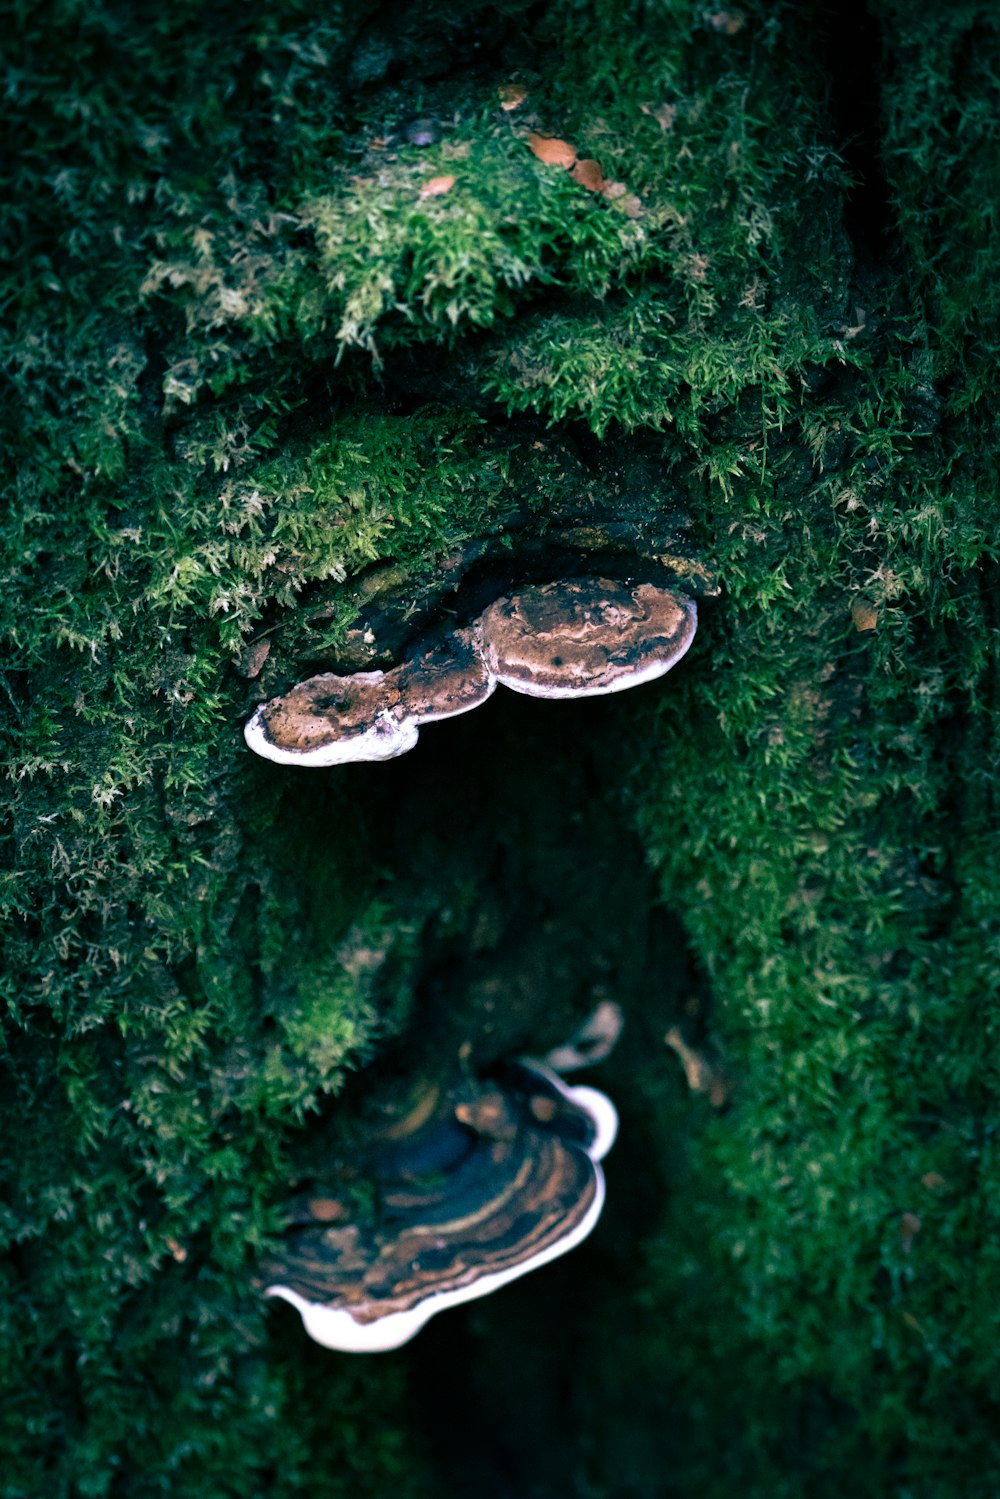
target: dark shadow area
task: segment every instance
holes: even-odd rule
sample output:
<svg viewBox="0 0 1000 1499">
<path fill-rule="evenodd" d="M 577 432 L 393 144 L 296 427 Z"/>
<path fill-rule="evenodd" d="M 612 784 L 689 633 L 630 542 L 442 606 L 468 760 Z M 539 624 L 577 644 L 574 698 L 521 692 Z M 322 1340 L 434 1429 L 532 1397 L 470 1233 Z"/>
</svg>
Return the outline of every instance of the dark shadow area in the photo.
<svg viewBox="0 0 1000 1499">
<path fill-rule="evenodd" d="M 368 855 L 394 908 L 413 911 L 421 921 L 422 964 L 411 1022 L 398 1044 L 412 1063 L 415 1048 L 443 1051 L 471 1045 L 474 1065 L 485 1066 L 514 1051 L 542 1052 L 564 1040 L 601 998 L 615 999 L 630 1014 L 657 1014 L 656 1025 L 670 1023 L 676 993 L 690 984 L 680 930 L 658 901 L 655 882 L 619 792 L 637 705 L 624 695 L 561 703 L 540 702 L 500 688 L 484 706 L 457 719 L 423 727 L 417 748 L 391 763 L 343 767 L 345 792 L 362 813 Z"/>
<path fill-rule="evenodd" d="M 588 1492 L 587 1473 L 597 1474 L 602 1494 L 662 1494 L 663 1442 L 670 1418 L 668 1389 L 645 1390 L 627 1409 L 601 1396 L 618 1359 L 627 1359 L 643 1238 L 654 1230 L 678 1163 L 663 1118 L 687 1107 L 684 1084 L 662 1038 L 700 989 L 678 923 L 658 900 L 656 881 L 629 821 L 621 789 L 631 741 L 669 682 L 636 692 L 562 704 L 533 700 L 500 688 L 486 705 L 460 718 L 423 728 L 417 749 L 393 762 L 301 774 L 287 793 L 319 842 L 342 838 L 347 808 L 392 908 L 413 911 L 420 924 L 421 958 L 410 1019 L 307 1132 L 303 1155 L 312 1161 L 370 1095 L 422 1070 L 451 1068 L 460 1052 L 481 1072 L 503 1056 L 542 1053 L 567 1038 L 602 998 L 616 1001 L 626 1014 L 624 1035 L 610 1059 L 573 1077 L 606 1090 L 621 1111 L 621 1135 L 606 1165 L 609 1200 L 593 1237 L 571 1254 L 493 1295 L 437 1317 L 408 1347 L 385 1356 L 404 1368 L 415 1430 L 422 1433 L 443 1494 L 539 1499 Z M 336 796 L 325 801 L 327 779 L 336 776 Z M 621 1469 L 620 1487 L 607 1488 L 608 1474 Z"/>
<path fill-rule="evenodd" d="M 840 153 L 855 182 L 844 203 L 844 221 L 859 265 L 864 269 L 878 267 L 890 250 L 891 217 L 888 190 L 881 157 L 882 137 L 883 40 L 880 26 L 866 0 L 848 0 L 829 8 L 822 17 L 819 40 L 828 70 L 830 119 L 839 140 Z"/>
</svg>

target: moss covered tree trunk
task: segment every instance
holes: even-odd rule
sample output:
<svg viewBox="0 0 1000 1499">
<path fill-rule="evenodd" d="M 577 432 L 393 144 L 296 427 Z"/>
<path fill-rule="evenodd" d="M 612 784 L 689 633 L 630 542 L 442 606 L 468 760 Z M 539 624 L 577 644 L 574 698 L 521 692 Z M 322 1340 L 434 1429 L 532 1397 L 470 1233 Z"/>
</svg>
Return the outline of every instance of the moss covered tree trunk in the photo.
<svg viewBox="0 0 1000 1499">
<path fill-rule="evenodd" d="M 4 951 L 0 1487 L 5 1499 L 68 1496 L 682 1496 L 994 1495 L 1000 1480 L 996 1370 L 1000 1297 L 997 455 L 1000 13 L 988 0 L 698 6 L 688 0 L 384 7 L 349 0 L 145 7 L 110 0 L 6 6 L 4 350 L 9 497 L 3 513 Z M 318 1350 L 254 1289 L 256 1266 L 280 1246 L 290 1187 L 377 1077 L 473 1044 L 479 1057 L 552 1046 L 600 995 L 625 1005 L 626 1037 L 606 1076 L 625 1121 L 603 1225 L 563 1269 L 444 1319 L 405 1352 L 361 1361 Z M 498 704 L 427 731 L 411 763 L 305 772 L 252 759 L 241 730 L 253 707 L 314 671 L 390 662 L 480 566 L 514 580 L 556 545 L 605 556 L 626 535 L 701 600 L 700 631 L 685 664 L 663 682 L 593 707 Z M 667 1030 L 725 1079 L 712 1098 L 690 1090 Z"/>
</svg>

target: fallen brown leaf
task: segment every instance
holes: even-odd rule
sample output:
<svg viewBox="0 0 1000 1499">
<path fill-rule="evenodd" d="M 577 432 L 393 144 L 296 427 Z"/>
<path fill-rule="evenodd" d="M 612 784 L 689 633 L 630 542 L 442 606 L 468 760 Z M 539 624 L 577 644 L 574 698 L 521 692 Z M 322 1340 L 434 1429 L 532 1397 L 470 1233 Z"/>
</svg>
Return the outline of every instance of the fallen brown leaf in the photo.
<svg viewBox="0 0 1000 1499">
<path fill-rule="evenodd" d="M 605 183 L 602 169 L 598 160 L 581 158 L 577 160 L 571 171 L 571 175 L 577 183 L 592 192 L 599 192 L 603 190 Z"/>
<path fill-rule="evenodd" d="M 900 1218 L 899 1229 L 901 1244 L 904 1253 L 909 1254 L 915 1238 L 922 1226 L 921 1219 L 917 1214 L 910 1212 L 904 1212 Z"/>
<path fill-rule="evenodd" d="M 921 1179 L 922 1184 L 927 1190 L 934 1191 L 940 1191 L 947 1187 L 947 1181 L 941 1174 L 932 1171 L 923 1175 Z"/>
<path fill-rule="evenodd" d="M 571 168 L 577 160 L 577 153 L 574 147 L 564 140 L 554 137 L 544 136 L 533 132 L 526 137 L 526 143 L 535 156 L 543 163 Z"/>
<path fill-rule="evenodd" d="M 425 199 L 445 194 L 454 186 L 456 179 L 454 175 L 441 175 L 429 179 L 422 184 L 419 195 L 421 199 Z"/>
<path fill-rule="evenodd" d="M 262 669 L 270 652 L 270 641 L 264 637 L 247 644 L 236 663 L 236 669 L 244 676 L 251 679 L 256 678 Z"/>
<path fill-rule="evenodd" d="M 728 1082 L 721 1069 L 713 1066 L 702 1052 L 688 1045 L 684 1040 L 678 1027 L 674 1026 L 665 1035 L 665 1042 L 678 1056 L 683 1066 L 687 1083 L 692 1092 L 706 1094 L 713 1108 L 722 1108 L 727 1101 L 729 1094 Z"/>
<path fill-rule="evenodd" d="M 878 622 L 878 612 L 871 604 L 862 599 L 855 599 L 851 605 L 851 616 L 856 629 L 860 632 L 867 632 L 876 629 Z"/>
</svg>

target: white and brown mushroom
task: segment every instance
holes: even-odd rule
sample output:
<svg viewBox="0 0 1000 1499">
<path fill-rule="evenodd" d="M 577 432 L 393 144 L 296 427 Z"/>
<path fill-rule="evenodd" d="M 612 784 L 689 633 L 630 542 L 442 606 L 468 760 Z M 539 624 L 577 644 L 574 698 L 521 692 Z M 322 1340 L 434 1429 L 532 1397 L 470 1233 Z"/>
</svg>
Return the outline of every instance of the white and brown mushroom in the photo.
<svg viewBox="0 0 1000 1499">
<path fill-rule="evenodd" d="M 486 700 L 497 685 L 466 633 L 457 632 L 439 645 L 388 671 L 363 672 L 345 676 L 324 673 L 305 680 L 284 695 L 261 705 L 248 722 L 244 732 L 247 745 L 260 756 L 280 763 L 322 767 L 355 761 L 393 759 L 416 745 L 421 724 L 468 712 Z"/>
<path fill-rule="evenodd" d="M 606 1191 L 600 1161 L 614 1141 L 618 1119 L 610 1100 L 592 1088 L 570 1088 L 545 1065 L 525 1060 L 508 1069 L 498 1081 L 464 1087 L 445 1109 L 416 1115 L 416 1127 L 385 1145 L 366 1205 L 359 1208 L 335 1196 L 311 1195 L 265 1294 L 296 1306 L 311 1337 L 328 1348 L 355 1353 L 395 1349 L 409 1340 L 438 1312 L 487 1294 L 568 1252 L 589 1234 L 600 1216 Z"/>
<path fill-rule="evenodd" d="M 695 603 L 667 589 L 644 583 L 632 586 L 606 579 L 575 579 L 526 588 L 494 602 L 479 618 L 475 630 L 484 664 L 499 682 L 519 692 L 542 698 L 561 699 L 614 693 L 660 677 L 686 653 L 696 631 Z"/>
<path fill-rule="evenodd" d="M 320 767 L 360 760 L 389 760 L 415 746 L 420 725 L 467 712 L 485 702 L 498 683 L 530 696 L 564 700 L 613 693 L 659 678 L 684 656 L 695 634 L 698 613 L 692 599 L 650 583 L 626 584 L 607 579 L 582 578 L 526 587 L 494 601 L 467 630 L 459 630 L 390 671 L 315 675 L 257 709 L 245 727 L 246 744 L 257 754 L 280 763 Z"/>
</svg>

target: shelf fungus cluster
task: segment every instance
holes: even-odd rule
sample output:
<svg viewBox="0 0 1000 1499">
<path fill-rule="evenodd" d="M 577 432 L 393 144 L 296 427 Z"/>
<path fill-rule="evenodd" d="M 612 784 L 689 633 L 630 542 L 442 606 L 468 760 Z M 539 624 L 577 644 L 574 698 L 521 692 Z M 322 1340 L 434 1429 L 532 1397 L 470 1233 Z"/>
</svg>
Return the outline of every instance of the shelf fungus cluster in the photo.
<svg viewBox="0 0 1000 1499">
<path fill-rule="evenodd" d="M 399 1348 L 438 1312 L 489 1293 L 572 1249 L 591 1232 L 602 1210 L 605 1188 L 600 1162 L 614 1140 L 618 1124 L 614 1107 L 604 1095 L 590 1087 L 570 1087 L 545 1063 L 522 1061 L 509 1065 L 498 1078 L 479 1084 L 469 1083 L 417 1110 L 409 1128 L 383 1143 L 360 1195 L 316 1193 L 301 1199 L 281 1263 L 272 1267 L 266 1294 L 290 1302 L 300 1313 L 307 1331 L 319 1344 L 342 1351 L 373 1352 Z"/>
<path fill-rule="evenodd" d="M 420 725 L 467 712 L 487 700 L 497 683 L 473 646 L 468 632 L 454 632 L 445 642 L 388 671 L 360 672 L 345 676 L 326 673 L 314 676 L 258 709 L 246 726 L 245 737 L 250 748 L 264 757 L 282 763 L 327 766 L 350 761 L 392 759 L 416 745 Z"/>
<path fill-rule="evenodd" d="M 565 699 L 613 693 L 653 680 L 667 672 L 686 653 L 696 630 L 696 606 L 690 598 L 650 583 L 631 584 L 603 578 L 580 578 L 525 587 L 495 600 L 469 625 L 390 670 L 312 676 L 283 696 L 262 704 L 246 725 L 245 736 L 251 750 L 278 763 L 324 766 L 358 760 L 387 760 L 414 747 L 422 724 L 468 712 L 488 699 L 498 683 L 533 697 Z"/>
</svg>

